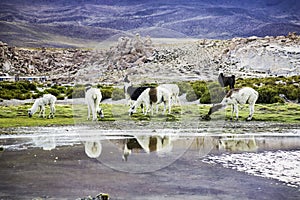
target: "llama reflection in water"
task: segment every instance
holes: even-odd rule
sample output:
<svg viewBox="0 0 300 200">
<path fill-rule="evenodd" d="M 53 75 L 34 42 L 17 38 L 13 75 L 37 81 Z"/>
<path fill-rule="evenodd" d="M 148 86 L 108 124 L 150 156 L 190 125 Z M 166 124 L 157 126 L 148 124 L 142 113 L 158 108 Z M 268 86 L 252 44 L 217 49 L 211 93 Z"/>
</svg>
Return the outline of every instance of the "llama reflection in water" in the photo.
<svg viewBox="0 0 300 200">
<path fill-rule="evenodd" d="M 223 149 L 227 151 L 234 152 L 252 152 L 257 150 L 257 148 L 258 148 L 254 137 L 250 138 L 242 138 L 228 137 L 224 137 L 219 140 L 220 146 L 219 144 L 219 149 Z"/>
<path fill-rule="evenodd" d="M 56 140 L 54 136 L 36 136 L 38 137 L 34 137 L 33 136 L 32 141 L 35 147 L 42 148 L 44 150 L 50 151 L 51 150 L 55 149 L 57 144 L 56 145 Z"/>
<path fill-rule="evenodd" d="M 134 152 L 143 152 L 148 154 L 151 152 L 156 152 L 158 156 L 163 156 L 166 154 L 171 152 L 173 147 L 171 138 L 168 136 L 136 136 L 133 138 L 125 139 L 124 142 L 123 152 L 123 156 L 122 157 L 123 161 L 127 161 L 128 160 L 128 156 Z"/>
<path fill-rule="evenodd" d="M 97 158 L 101 155 L 102 149 L 102 145 L 100 141 L 87 141 L 84 143 L 85 149 L 85 153 L 86 153 L 88 157 L 93 158 Z"/>
</svg>

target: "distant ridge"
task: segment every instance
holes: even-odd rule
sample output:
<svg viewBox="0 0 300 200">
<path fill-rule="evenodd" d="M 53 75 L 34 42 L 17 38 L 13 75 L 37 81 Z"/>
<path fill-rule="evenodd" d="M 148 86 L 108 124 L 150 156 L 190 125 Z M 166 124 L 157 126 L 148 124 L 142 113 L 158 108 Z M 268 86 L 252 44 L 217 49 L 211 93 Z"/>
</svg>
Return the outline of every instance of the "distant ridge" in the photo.
<svg viewBox="0 0 300 200">
<path fill-rule="evenodd" d="M 184 38 L 188 37 L 197 38 L 220 39 L 229 39 L 234 37 L 265 36 L 271 36 L 286 35 L 290 32 L 300 33 L 300 1 L 296 0 L 288 0 L 284 1 L 272 0 L 254 0 L 250 1 L 228 0 L 217 0 L 213 1 L 205 0 L 192 0 L 188 1 L 178 0 L 159 0 L 155 1 L 137 0 L 113 0 L 109 1 L 97 0 L 76 1 L 66 0 L 2 0 L 0 3 L 0 39 L 12 46 L 26 46 L 37 47 L 41 46 L 52 47 L 79 47 L 86 43 L 86 44 L 102 42 L 115 35 L 122 34 L 134 34 L 137 32 L 144 36 L 148 35 L 153 38 Z"/>
</svg>

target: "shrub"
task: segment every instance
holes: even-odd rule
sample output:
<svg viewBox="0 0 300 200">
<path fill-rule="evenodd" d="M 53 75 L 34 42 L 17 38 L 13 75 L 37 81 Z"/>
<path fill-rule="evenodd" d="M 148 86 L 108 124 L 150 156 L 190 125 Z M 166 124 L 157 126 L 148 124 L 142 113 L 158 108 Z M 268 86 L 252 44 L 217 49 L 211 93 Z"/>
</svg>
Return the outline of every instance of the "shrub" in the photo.
<svg viewBox="0 0 300 200">
<path fill-rule="evenodd" d="M 61 94 L 60 94 L 57 96 L 57 100 L 64 100 L 65 98 L 65 96 Z"/>
<path fill-rule="evenodd" d="M 184 82 L 179 82 L 181 83 L 177 83 L 178 87 L 179 87 L 180 93 L 179 95 L 181 95 L 188 92 L 188 89 L 189 91 L 192 87 L 190 83 Z"/>
<path fill-rule="evenodd" d="M 48 93 L 53 95 L 57 97 L 60 93 L 61 92 L 57 89 L 51 88 L 47 88 L 49 89 L 45 89 L 44 92 L 44 93 Z"/>
<path fill-rule="evenodd" d="M 186 93 L 186 100 L 190 102 L 193 101 L 197 100 L 198 98 L 193 89 L 189 89 Z"/>
<path fill-rule="evenodd" d="M 85 96 L 85 88 L 82 86 L 77 86 L 73 88 L 72 93 L 70 93 L 68 94 L 68 98 L 84 98 Z"/>
<path fill-rule="evenodd" d="M 207 104 L 211 103 L 211 96 L 209 92 L 210 91 L 206 91 L 201 97 L 200 99 L 200 103 L 203 104 Z"/>
<path fill-rule="evenodd" d="M 207 83 L 206 83 L 203 81 L 196 81 L 192 83 L 192 87 L 194 91 L 195 95 L 196 93 L 197 98 L 199 98 L 208 90 Z"/>
<path fill-rule="evenodd" d="M 122 89 L 118 88 L 114 88 L 113 92 L 112 93 L 112 100 L 118 100 L 126 98 L 125 97 L 124 91 Z"/>
<path fill-rule="evenodd" d="M 66 93 L 66 97 L 67 95 L 68 99 L 72 99 L 73 98 L 73 94 L 74 90 L 73 87 L 68 87 Z"/>
<path fill-rule="evenodd" d="M 111 87 L 107 88 L 101 88 L 102 98 L 102 100 L 111 98 L 112 96 L 112 94 L 113 88 Z"/>
<path fill-rule="evenodd" d="M 267 86 L 263 86 L 263 87 L 258 88 L 259 97 L 257 101 L 257 103 L 277 103 L 277 101 L 275 97 L 276 96 L 278 96 L 277 92 L 276 91 L 276 90 L 271 87 Z"/>
</svg>

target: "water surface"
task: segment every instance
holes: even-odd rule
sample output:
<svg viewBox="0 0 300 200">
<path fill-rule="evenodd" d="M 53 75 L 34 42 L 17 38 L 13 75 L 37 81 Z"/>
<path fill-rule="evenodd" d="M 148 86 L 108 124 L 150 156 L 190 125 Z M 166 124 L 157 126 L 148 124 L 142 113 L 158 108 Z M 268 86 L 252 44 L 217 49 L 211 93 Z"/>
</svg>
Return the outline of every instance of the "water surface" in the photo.
<svg viewBox="0 0 300 200">
<path fill-rule="evenodd" d="M 95 196 L 101 192 L 110 194 L 111 199 L 229 199 L 300 199 L 300 130 L 295 125 L 289 126 L 270 123 L 257 123 L 256 127 L 249 123 L 229 123 L 225 125 L 213 127 L 203 124 L 190 128 L 185 127 L 176 129 L 149 127 L 137 129 L 101 129 L 97 126 L 40 127 L 30 128 L 3 129 L 0 138 L 0 178 L 2 183 L 0 187 L 0 199 L 75 199 L 88 196 Z"/>
</svg>

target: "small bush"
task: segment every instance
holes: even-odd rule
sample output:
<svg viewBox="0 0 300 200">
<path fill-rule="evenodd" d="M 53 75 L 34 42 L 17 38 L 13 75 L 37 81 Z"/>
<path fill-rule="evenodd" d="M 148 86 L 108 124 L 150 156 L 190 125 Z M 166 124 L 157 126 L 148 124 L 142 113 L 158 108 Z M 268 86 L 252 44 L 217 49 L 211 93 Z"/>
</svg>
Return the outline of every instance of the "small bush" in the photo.
<svg viewBox="0 0 300 200">
<path fill-rule="evenodd" d="M 277 103 L 275 96 L 279 96 L 278 95 L 275 89 L 272 89 L 274 88 L 267 86 L 262 87 L 258 88 L 259 97 L 257 101 L 259 103 Z"/>
<path fill-rule="evenodd" d="M 113 88 L 111 87 L 103 87 L 102 89 L 101 87 L 102 99 L 102 100 L 111 98 L 112 96 Z"/>
<path fill-rule="evenodd" d="M 196 81 L 192 83 L 192 87 L 195 93 L 198 98 L 201 98 L 202 95 L 207 92 L 208 89 L 207 84 L 206 82 L 202 81 Z"/>
<path fill-rule="evenodd" d="M 67 95 L 69 99 L 70 97 L 70 99 L 73 98 L 84 98 L 85 96 L 85 88 L 82 86 L 78 86 L 80 87 L 74 87 L 73 90 L 71 90 L 68 92 L 72 91 L 72 93 L 70 93 Z"/>
<path fill-rule="evenodd" d="M 193 89 L 189 89 L 186 93 L 186 100 L 190 102 L 195 101 L 199 98 L 198 97 L 195 93 Z"/>
<path fill-rule="evenodd" d="M 200 103 L 203 104 L 207 104 L 211 103 L 211 96 L 209 92 L 207 91 L 201 96 L 200 101 Z"/>
<path fill-rule="evenodd" d="M 50 88 L 47 89 L 46 90 L 45 88 L 44 93 L 48 93 L 53 95 L 57 97 L 58 95 L 59 97 L 60 91 L 58 89 Z"/>
<path fill-rule="evenodd" d="M 57 100 L 64 100 L 65 98 L 65 96 L 61 94 L 57 96 Z"/>
<path fill-rule="evenodd" d="M 113 92 L 112 93 L 112 100 L 120 100 L 125 98 L 125 95 L 123 90 L 119 88 L 114 88 Z"/>
<path fill-rule="evenodd" d="M 179 87 L 180 93 L 179 95 L 181 95 L 188 92 L 188 89 L 189 91 L 192 87 L 190 83 L 186 82 L 179 82 L 181 83 L 177 83 L 178 87 Z"/>
</svg>

